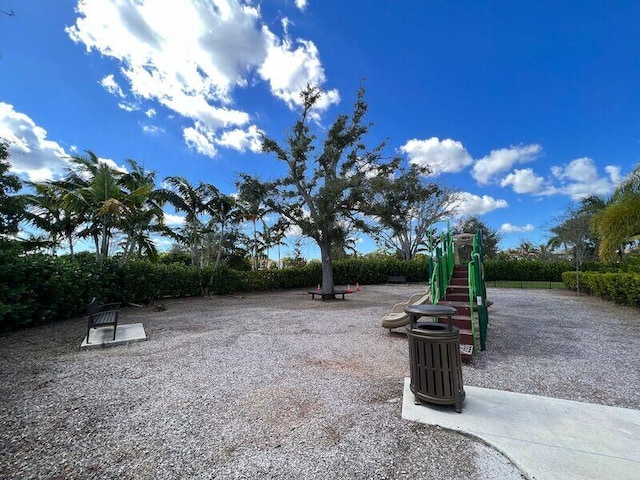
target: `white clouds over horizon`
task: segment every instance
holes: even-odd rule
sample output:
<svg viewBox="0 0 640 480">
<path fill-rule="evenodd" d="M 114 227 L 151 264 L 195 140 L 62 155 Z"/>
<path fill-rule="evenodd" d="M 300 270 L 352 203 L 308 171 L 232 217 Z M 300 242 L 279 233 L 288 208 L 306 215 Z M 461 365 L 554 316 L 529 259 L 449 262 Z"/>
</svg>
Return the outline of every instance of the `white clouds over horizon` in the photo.
<svg viewBox="0 0 640 480">
<path fill-rule="evenodd" d="M 586 157 L 582 157 L 572 161 L 565 165 L 561 166 L 555 166 L 551 168 L 552 175 L 561 185 L 552 187 L 541 193 L 545 195 L 564 194 L 569 196 L 574 200 L 580 200 L 592 195 L 602 196 L 606 196 L 612 193 L 615 188 L 622 180 L 619 167 L 610 165 L 605 166 L 604 170 L 609 176 L 609 178 L 599 176 L 597 167 L 593 159 Z"/>
<path fill-rule="evenodd" d="M 511 223 L 503 223 L 500 228 L 499 231 L 503 233 L 521 233 L 533 231 L 536 228 L 532 224 L 528 223 L 523 226 L 512 225 Z"/>
<path fill-rule="evenodd" d="M 128 110 L 141 109 L 143 101 L 157 102 L 193 123 L 183 128 L 183 137 L 188 145 L 204 155 L 215 156 L 218 147 L 248 149 L 254 144 L 256 127 L 252 122 L 251 115 L 240 106 L 234 106 L 233 91 L 238 88 L 253 88 L 257 79 L 261 79 L 269 85 L 272 95 L 283 100 L 291 110 L 300 105 L 299 90 L 308 84 L 322 86 L 326 81 L 318 50 L 312 41 L 301 39 L 292 40 L 286 30 L 284 38 L 277 37 L 262 20 L 259 7 L 237 0 L 216 0 L 212 2 L 144 0 L 133 2 L 113 2 L 106 0 L 95 0 L 91 2 L 78 2 L 76 23 L 65 30 L 74 42 L 84 45 L 88 52 L 95 51 L 120 62 L 119 76 L 126 81 L 128 92 L 116 80 L 114 74 L 107 75 L 100 82 L 103 87 L 121 99 L 133 97 L 136 101 L 121 101 L 121 108 Z M 321 100 L 315 114 L 340 101 L 338 90 L 329 90 Z M 306 2 L 295 2 L 299 9 L 306 7 Z M 145 106 L 147 112 L 154 110 Z"/>
<path fill-rule="evenodd" d="M 533 144 L 496 149 L 479 159 L 474 160 L 460 141 L 433 137 L 423 140 L 413 138 L 400 147 L 400 151 L 406 154 L 410 163 L 429 168 L 431 177 L 444 173 L 458 173 L 472 165 L 470 174 L 481 187 L 496 184 L 504 188 L 510 187 L 514 193 L 539 196 L 565 195 L 576 201 L 591 195 L 606 196 L 612 193 L 616 186 L 624 179 L 619 166 L 609 165 L 604 166 L 605 176 L 600 176 L 595 161 L 588 157 L 578 158 L 564 165 L 550 167 L 551 174 L 545 177 L 536 173 L 533 168 L 512 169 L 515 165 L 534 161 L 542 154 L 542 147 L 538 144 Z M 482 197 L 475 196 L 478 201 L 482 201 Z M 482 204 L 477 210 L 484 210 Z"/>
<path fill-rule="evenodd" d="M 69 156 L 61 145 L 47 138 L 47 131 L 38 125 L 27 115 L 16 111 L 12 105 L 0 101 L 0 138 L 6 139 L 9 143 L 9 161 L 13 172 L 26 175 L 32 181 L 52 180 L 54 176 L 62 174 L 67 164 L 65 158 Z"/>
</svg>

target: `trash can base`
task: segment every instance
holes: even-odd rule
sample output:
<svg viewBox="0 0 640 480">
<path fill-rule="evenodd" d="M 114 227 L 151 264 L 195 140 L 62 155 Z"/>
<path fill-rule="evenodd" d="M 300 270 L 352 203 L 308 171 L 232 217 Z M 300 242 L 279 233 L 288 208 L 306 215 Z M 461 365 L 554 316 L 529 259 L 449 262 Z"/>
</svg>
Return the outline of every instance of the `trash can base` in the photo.
<svg viewBox="0 0 640 480">
<path fill-rule="evenodd" d="M 463 403 L 466 397 L 464 390 L 461 391 L 455 398 L 445 399 L 441 397 L 435 397 L 417 392 L 415 390 L 411 384 L 410 387 L 415 399 L 413 404 L 417 405 L 430 404 L 434 405 L 449 406 L 454 406 L 457 413 L 461 413 Z"/>
</svg>

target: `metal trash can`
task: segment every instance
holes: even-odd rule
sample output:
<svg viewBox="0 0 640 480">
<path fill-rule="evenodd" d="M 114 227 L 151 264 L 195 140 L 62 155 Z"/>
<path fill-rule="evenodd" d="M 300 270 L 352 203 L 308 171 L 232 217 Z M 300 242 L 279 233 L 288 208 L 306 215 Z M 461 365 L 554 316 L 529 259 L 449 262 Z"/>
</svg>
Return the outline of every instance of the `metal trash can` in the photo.
<svg viewBox="0 0 640 480">
<path fill-rule="evenodd" d="M 463 385 L 459 339 L 459 329 L 451 324 L 451 316 L 458 312 L 453 307 L 433 305 L 418 305 L 406 307 L 405 312 L 411 316 L 411 322 L 406 328 L 409 344 L 409 355 L 411 380 L 410 387 L 417 400 L 440 405 L 454 405 L 457 412 L 462 412 L 462 403 L 465 397 Z M 436 317 L 447 316 L 449 320 L 448 324 L 440 323 L 415 323 L 422 316 L 431 316 Z"/>
</svg>

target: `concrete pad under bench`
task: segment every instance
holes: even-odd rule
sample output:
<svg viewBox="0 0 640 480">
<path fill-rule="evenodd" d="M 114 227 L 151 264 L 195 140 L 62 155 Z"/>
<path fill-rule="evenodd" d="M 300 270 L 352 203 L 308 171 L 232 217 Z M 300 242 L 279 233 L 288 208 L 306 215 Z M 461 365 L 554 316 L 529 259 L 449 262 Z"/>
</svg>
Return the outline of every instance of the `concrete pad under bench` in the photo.
<svg viewBox="0 0 640 480">
<path fill-rule="evenodd" d="M 115 340 L 113 340 L 113 327 L 103 327 L 91 329 L 89 334 L 91 343 L 87 343 L 87 337 L 85 337 L 80 347 L 83 348 L 98 348 L 107 347 L 148 340 L 142 323 L 124 324 L 117 326 Z"/>
</svg>

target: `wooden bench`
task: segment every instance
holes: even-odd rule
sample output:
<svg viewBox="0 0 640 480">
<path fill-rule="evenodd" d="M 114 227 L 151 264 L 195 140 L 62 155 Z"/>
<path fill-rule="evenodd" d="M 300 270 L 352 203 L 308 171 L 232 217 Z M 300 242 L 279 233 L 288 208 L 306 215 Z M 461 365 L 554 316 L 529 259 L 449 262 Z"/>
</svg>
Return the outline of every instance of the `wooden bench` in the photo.
<svg viewBox="0 0 640 480">
<path fill-rule="evenodd" d="M 95 296 L 87 307 L 87 343 L 91 343 L 89 341 L 90 329 L 95 328 L 113 326 L 113 340 L 115 340 L 117 326 L 119 314 L 120 303 L 109 303 L 100 305 Z"/>
</svg>

